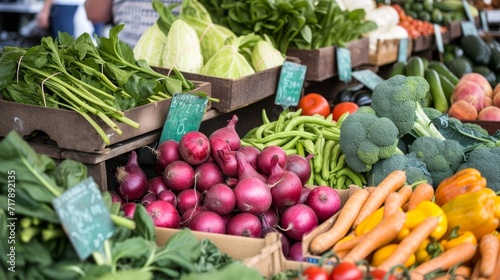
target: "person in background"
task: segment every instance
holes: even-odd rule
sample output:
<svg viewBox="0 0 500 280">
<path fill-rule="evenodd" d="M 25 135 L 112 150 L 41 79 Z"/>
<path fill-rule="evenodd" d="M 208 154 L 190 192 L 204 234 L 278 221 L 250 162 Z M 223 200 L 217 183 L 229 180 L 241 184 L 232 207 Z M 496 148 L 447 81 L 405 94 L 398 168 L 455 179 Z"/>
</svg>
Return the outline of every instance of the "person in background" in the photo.
<svg viewBox="0 0 500 280">
<path fill-rule="evenodd" d="M 92 35 L 94 31 L 93 25 L 88 19 L 83 5 L 86 0 L 45 0 L 42 9 L 36 16 L 36 20 L 39 27 L 49 30 L 54 38 L 58 38 L 58 32 L 66 32 L 72 36 L 77 37 L 85 32 L 86 32 Z"/>
<path fill-rule="evenodd" d="M 155 23 L 158 17 L 158 13 L 154 9 L 151 0 L 85 0 L 85 7 L 88 19 L 94 23 L 110 23 L 114 25 L 124 24 L 124 28 L 119 34 L 120 40 L 128 44 L 133 48 L 141 36 L 147 28 Z M 180 0 L 161 0 L 165 5 L 183 2 Z M 179 7 L 178 6 L 174 12 L 178 11 Z"/>
</svg>

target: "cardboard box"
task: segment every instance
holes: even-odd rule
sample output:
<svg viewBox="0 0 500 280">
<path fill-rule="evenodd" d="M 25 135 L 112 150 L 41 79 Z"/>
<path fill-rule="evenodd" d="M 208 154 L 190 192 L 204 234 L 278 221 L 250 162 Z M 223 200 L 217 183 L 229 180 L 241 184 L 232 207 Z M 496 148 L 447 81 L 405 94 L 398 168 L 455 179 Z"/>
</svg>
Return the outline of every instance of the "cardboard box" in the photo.
<svg viewBox="0 0 500 280">
<path fill-rule="evenodd" d="M 307 70 L 305 80 L 308 81 L 315 81 L 320 82 L 335 76 L 338 75 L 338 71 L 336 61 L 336 47 L 333 46 L 310 50 L 305 50 L 291 49 L 287 51 L 287 55 L 299 58 L 302 64 L 307 66 Z M 360 66 L 369 62 L 369 42 L 368 38 L 361 38 L 348 43 L 347 46 L 351 53 L 351 64 L 352 68 Z"/>
<path fill-rule="evenodd" d="M 281 247 L 280 234 L 276 233 L 267 234 L 265 238 L 253 238 L 237 236 L 211 233 L 192 231 L 198 240 L 207 239 L 216 245 L 222 252 L 227 254 L 234 259 L 240 259 L 246 266 L 254 268 L 267 278 L 275 273 L 283 270 L 284 262 L 284 258 Z M 156 228 L 156 243 L 160 246 L 164 245 L 175 233 L 180 231 L 176 229 L 160 228 Z"/>
<path fill-rule="evenodd" d="M 398 55 L 399 49 L 400 39 L 392 39 L 390 40 L 377 40 L 376 51 L 370 54 L 369 59 L 369 64 L 374 65 L 380 66 L 395 62 L 398 60 Z M 408 40 L 407 57 L 411 57 L 412 47 L 412 40 Z"/>
<path fill-rule="evenodd" d="M 318 263 L 321 257 L 313 254 L 309 251 L 309 247 L 311 242 L 313 238 L 321 233 L 328 231 L 334 224 L 338 217 L 339 213 L 338 213 L 332 217 L 321 224 L 312 231 L 304 236 L 302 240 L 302 251 L 306 262 Z M 348 190 L 343 190 L 335 189 L 340 196 L 342 208 L 348 199 L 358 188 L 357 186 L 352 186 Z"/>
<path fill-rule="evenodd" d="M 185 72 L 181 72 L 187 79 L 192 80 L 210 82 L 212 97 L 219 99 L 219 102 L 212 102 L 210 105 L 218 111 L 225 113 L 241 108 L 275 94 L 277 89 L 278 84 L 281 71 L 281 66 L 258 72 L 254 74 L 236 79 L 221 78 L 199 74 Z M 171 69 L 153 67 L 154 70 L 160 73 L 167 74 Z M 292 58 L 291 61 L 296 60 Z"/>
<path fill-rule="evenodd" d="M 63 109 L 49 108 L 12 102 L 0 99 L 0 137 L 4 137 L 12 130 L 18 131 L 21 136 L 28 136 L 35 131 L 44 131 L 51 139 L 56 142 L 58 147 L 66 149 L 92 153 L 97 153 L 101 152 L 106 148 L 106 144 L 91 125 L 79 114 L 73 111 Z M 118 127 L 123 131 L 122 135 L 117 134 L 100 119 L 94 116 L 91 117 L 104 129 L 105 133 L 109 136 L 111 145 L 136 137 L 163 127 L 169 108 L 171 99 L 148 104 L 125 111 L 125 116 L 140 124 L 140 128 L 134 128 L 128 125 L 117 122 Z M 211 85 L 207 82 L 195 82 L 196 87 L 192 92 L 206 92 L 210 97 L 211 91 Z"/>
</svg>

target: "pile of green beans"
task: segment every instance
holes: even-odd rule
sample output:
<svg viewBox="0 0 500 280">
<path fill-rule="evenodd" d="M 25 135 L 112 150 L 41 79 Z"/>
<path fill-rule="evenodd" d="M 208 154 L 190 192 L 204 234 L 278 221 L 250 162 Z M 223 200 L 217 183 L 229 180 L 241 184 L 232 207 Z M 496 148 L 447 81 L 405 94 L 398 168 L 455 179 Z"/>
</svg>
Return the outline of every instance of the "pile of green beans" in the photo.
<svg viewBox="0 0 500 280">
<path fill-rule="evenodd" d="M 327 117 L 318 115 L 310 116 L 302 116 L 300 108 L 296 111 L 292 112 L 285 110 L 279 115 L 277 120 L 270 122 L 265 109 L 262 112 L 262 125 L 251 129 L 241 140 L 242 145 L 253 146 L 261 150 L 268 146 L 276 145 L 284 149 L 287 154 L 297 154 L 308 158 L 311 166 L 311 175 L 307 183 L 310 185 L 324 185 L 339 189 L 346 189 L 349 185 L 353 184 L 361 187 L 367 185 L 367 179 L 364 174 L 357 173 L 347 166 L 345 159 L 345 155 L 341 152 L 339 143 L 340 135 L 340 127 L 347 114 L 343 115 L 337 122 L 333 121 L 333 117 L 331 114 Z"/>
</svg>

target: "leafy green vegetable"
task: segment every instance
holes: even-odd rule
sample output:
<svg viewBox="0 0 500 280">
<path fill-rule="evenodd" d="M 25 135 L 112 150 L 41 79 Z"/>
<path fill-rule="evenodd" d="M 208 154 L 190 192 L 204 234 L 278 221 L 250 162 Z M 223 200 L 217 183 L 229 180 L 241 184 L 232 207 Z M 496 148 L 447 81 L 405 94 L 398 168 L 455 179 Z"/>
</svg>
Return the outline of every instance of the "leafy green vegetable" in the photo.
<svg viewBox="0 0 500 280">
<path fill-rule="evenodd" d="M 136 59 L 144 59 L 149 65 L 154 66 L 160 66 L 162 54 L 166 46 L 162 42 L 166 41 L 166 36 L 159 27 L 157 23 L 154 23 L 152 26 L 148 27 L 141 37 L 139 39 L 133 50 Z M 152 43 L 157 42 L 159 43 Z"/>
<path fill-rule="evenodd" d="M 265 40 L 258 41 L 252 51 L 251 58 L 253 68 L 258 72 L 283 65 L 285 59 L 284 55 L 275 48 L 267 35 L 265 35 Z"/>
</svg>

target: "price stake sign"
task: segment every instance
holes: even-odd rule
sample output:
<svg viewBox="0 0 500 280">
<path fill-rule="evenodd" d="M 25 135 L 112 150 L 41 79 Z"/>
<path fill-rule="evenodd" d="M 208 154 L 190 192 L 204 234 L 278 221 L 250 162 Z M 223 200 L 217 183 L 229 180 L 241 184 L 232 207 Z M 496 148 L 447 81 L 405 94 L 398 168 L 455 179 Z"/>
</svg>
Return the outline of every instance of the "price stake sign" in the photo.
<svg viewBox="0 0 500 280">
<path fill-rule="evenodd" d="M 290 106 L 295 106 L 298 104 L 300 97 L 305 77 L 307 68 L 307 66 L 287 61 L 285 61 L 282 66 L 279 79 L 275 101 L 275 104 L 280 105 L 286 108 Z"/>
<path fill-rule="evenodd" d="M 463 35 L 464 36 L 471 35 L 478 36 L 478 32 L 476 27 L 472 22 L 468 21 L 462 21 L 461 23 L 461 27 Z"/>
<path fill-rule="evenodd" d="M 172 98 L 167 116 L 160 139 L 160 143 L 169 140 L 179 141 L 184 134 L 190 131 L 195 131 L 199 129 L 208 101 L 208 97 L 189 93 L 175 93 Z"/>
<path fill-rule="evenodd" d="M 489 31 L 489 27 L 487 17 L 486 11 L 483 10 L 479 12 L 479 13 L 481 24 L 483 31 L 487 32 Z"/>
<path fill-rule="evenodd" d="M 408 42 L 409 38 L 404 38 L 400 39 L 398 47 L 398 62 L 407 62 L 408 46 Z"/>
<path fill-rule="evenodd" d="M 103 242 L 108 239 L 114 234 L 115 228 L 108 210 L 102 198 L 101 192 L 91 176 L 82 182 L 66 191 L 60 196 L 54 199 L 52 203 L 65 232 L 81 260 L 85 259 L 93 252 L 103 252 Z"/>
<path fill-rule="evenodd" d="M 378 84 L 384 81 L 381 77 L 371 70 L 369 69 L 363 69 L 365 70 L 361 70 L 352 72 L 352 76 L 357 80 L 367 87 L 371 90 L 373 91 Z"/>
<path fill-rule="evenodd" d="M 339 80 L 340 80 L 347 83 L 351 81 L 352 77 L 351 58 L 351 54 L 349 49 L 337 47 L 336 50 L 337 60 L 337 64 L 339 76 Z"/>
<path fill-rule="evenodd" d="M 441 26 L 437 24 L 435 24 L 433 25 L 434 29 L 435 37 L 437 48 L 439 53 L 443 54 L 444 52 L 444 47 L 442 35 L 441 30 Z"/>
</svg>

